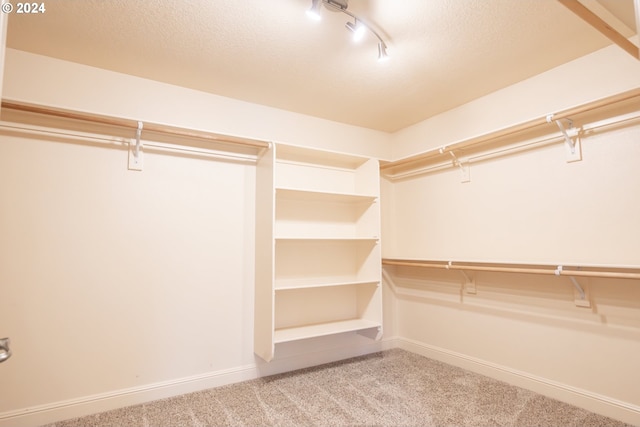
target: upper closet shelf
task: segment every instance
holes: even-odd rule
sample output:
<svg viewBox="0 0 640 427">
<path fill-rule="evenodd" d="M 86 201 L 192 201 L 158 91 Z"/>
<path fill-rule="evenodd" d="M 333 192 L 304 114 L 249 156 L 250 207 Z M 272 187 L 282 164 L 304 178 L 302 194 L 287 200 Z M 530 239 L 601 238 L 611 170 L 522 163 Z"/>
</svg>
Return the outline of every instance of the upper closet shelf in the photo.
<svg viewBox="0 0 640 427">
<path fill-rule="evenodd" d="M 523 135 L 531 135 L 535 132 L 537 137 L 542 133 L 548 136 L 552 130 L 560 140 L 567 142 L 569 151 L 567 157 L 568 162 L 581 160 L 580 152 L 578 135 L 588 130 L 587 126 L 577 127 L 574 118 L 588 123 L 608 117 L 619 116 L 622 109 L 626 112 L 637 112 L 640 108 L 640 87 L 631 90 L 570 108 L 474 137 L 457 141 L 397 160 L 380 164 L 380 169 L 382 174 L 391 179 L 400 179 L 441 167 L 457 167 L 461 169 L 464 183 L 469 181 L 468 165 L 473 156 L 484 157 L 479 154 L 491 151 L 498 155 L 503 154 L 519 147 L 512 147 L 522 140 Z M 525 144 L 530 147 L 530 141 Z"/>
<path fill-rule="evenodd" d="M 43 122 L 45 127 L 66 130 L 67 134 L 77 137 L 80 133 L 89 134 L 108 135 L 123 143 L 128 143 L 134 150 L 136 157 L 140 156 L 143 149 L 186 152 L 193 155 L 200 154 L 237 160 L 247 160 L 256 161 L 258 156 L 271 146 L 270 142 L 255 139 L 169 125 L 85 112 L 7 100 L 2 100 L 3 119 L 16 124 L 14 129 L 37 131 L 44 132 L 44 128 L 37 128 L 32 124 Z M 113 147 L 114 139 L 109 141 Z"/>
<path fill-rule="evenodd" d="M 277 160 L 283 162 L 299 163 L 311 166 L 328 167 L 338 169 L 352 170 L 360 167 L 369 160 L 366 157 L 327 151 L 323 151 L 311 148 L 282 144 L 277 144 Z"/>
</svg>

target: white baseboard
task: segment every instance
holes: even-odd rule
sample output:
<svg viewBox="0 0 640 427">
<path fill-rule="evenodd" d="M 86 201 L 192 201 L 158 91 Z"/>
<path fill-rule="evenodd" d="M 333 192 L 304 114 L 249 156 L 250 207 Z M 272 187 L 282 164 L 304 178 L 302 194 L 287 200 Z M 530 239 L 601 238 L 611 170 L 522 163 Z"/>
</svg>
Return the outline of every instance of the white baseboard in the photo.
<svg viewBox="0 0 640 427">
<path fill-rule="evenodd" d="M 493 378 L 573 405 L 629 424 L 640 426 L 640 406 L 635 405 L 547 379 L 473 357 L 405 338 L 396 338 L 395 342 L 397 347 L 417 354 Z"/>
<path fill-rule="evenodd" d="M 0 427 L 19 427 L 38 426 L 62 420 L 79 417 L 169 397 L 250 379 L 255 378 L 256 366 L 242 366 L 233 369 L 223 370 L 195 376 L 124 389 L 63 401 L 7 412 L 0 414 Z"/>
<path fill-rule="evenodd" d="M 394 339 L 373 342 L 366 346 L 343 347 L 277 359 L 267 364 L 257 363 L 199 375 L 104 393 L 32 407 L 0 413 L 0 427 L 25 427 L 40 426 L 62 420 L 74 418 L 175 396 L 280 373 L 322 364 L 393 348 L 397 345 Z"/>
<path fill-rule="evenodd" d="M 33 407 L 0 413 L 0 427 L 22 427 L 39 426 L 61 420 L 84 416 L 114 409 L 143 403 L 280 373 L 322 364 L 393 348 L 400 348 L 436 360 L 512 384 L 573 405 L 634 425 L 640 425 L 640 407 L 533 375 L 479 359 L 423 343 L 399 337 L 392 337 L 363 346 L 337 348 L 276 359 L 267 364 L 258 363 L 144 386 L 131 388 Z"/>
</svg>

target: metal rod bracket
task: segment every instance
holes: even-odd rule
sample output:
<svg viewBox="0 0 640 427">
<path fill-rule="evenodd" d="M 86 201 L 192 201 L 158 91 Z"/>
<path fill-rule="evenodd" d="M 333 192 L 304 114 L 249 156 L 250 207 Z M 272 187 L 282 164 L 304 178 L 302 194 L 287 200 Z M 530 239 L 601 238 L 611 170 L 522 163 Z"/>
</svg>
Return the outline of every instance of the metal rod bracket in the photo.
<svg viewBox="0 0 640 427">
<path fill-rule="evenodd" d="M 447 151 L 445 145 L 439 149 L 440 154 L 445 154 L 443 153 L 448 152 L 452 158 L 452 165 L 459 168 L 461 173 L 461 182 L 464 183 L 470 182 L 470 169 L 468 161 L 463 163 L 455 154 L 452 150 Z"/>
<path fill-rule="evenodd" d="M 461 274 L 465 280 L 462 284 L 462 289 L 465 293 L 470 294 L 476 294 L 477 292 L 475 278 L 470 277 L 465 271 L 461 269 L 457 269 Z M 452 261 L 449 261 L 445 268 L 449 270 L 452 266 Z"/>
<path fill-rule="evenodd" d="M 567 162 L 573 162 L 582 160 L 580 138 L 579 140 L 577 128 L 574 128 L 572 119 L 566 119 L 569 127 L 567 130 L 560 119 L 554 119 L 553 113 L 546 116 L 547 123 L 555 122 L 563 136 L 566 144 L 567 154 Z"/>
<path fill-rule="evenodd" d="M 591 304 L 586 291 L 580 284 L 574 276 L 569 275 L 566 273 L 563 274 L 563 265 L 558 265 L 554 273 L 558 276 L 563 275 L 568 275 L 569 278 L 574 287 L 574 302 L 577 306 L 581 307 L 590 308 Z"/>
<path fill-rule="evenodd" d="M 129 163 L 128 168 L 129 170 L 142 171 L 143 169 L 143 157 L 142 148 L 141 135 L 143 128 L 143 123 L 140 121 L 138 121 L 135 140 L 131 140 L 129 144 Z"/>
</svg>

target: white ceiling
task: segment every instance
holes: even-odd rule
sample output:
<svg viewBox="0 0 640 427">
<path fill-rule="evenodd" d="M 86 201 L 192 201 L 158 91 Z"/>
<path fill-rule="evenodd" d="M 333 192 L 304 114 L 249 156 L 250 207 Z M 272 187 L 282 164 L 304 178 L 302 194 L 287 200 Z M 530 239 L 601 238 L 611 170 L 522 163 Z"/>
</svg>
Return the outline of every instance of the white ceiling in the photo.
<svg viewBox="0 0 640 427">
<path fill-rule="evenodd" d="M 555 0 L 350 0 L 348 10 L 369 22 L 387 42 L 390 61 L 378 63 L 376 38 L 370 35 L 360 44 L 354 44 L 344 26 L 349 16 L 324 9 L 322 22 L 313 22 L 305 16 L 311 0 L 46 0 L 46 13 L 34 15 L 10 14 L 7 43 L 9 47 L 323 118 L 389 132 L 395 131 L 609 45 L 610 41 Z M 598 0 L 597 5 L 603 6 L 620 19 L 623 34 L 628 37 L 635 33 L 633 0 Z"/>
</svg>

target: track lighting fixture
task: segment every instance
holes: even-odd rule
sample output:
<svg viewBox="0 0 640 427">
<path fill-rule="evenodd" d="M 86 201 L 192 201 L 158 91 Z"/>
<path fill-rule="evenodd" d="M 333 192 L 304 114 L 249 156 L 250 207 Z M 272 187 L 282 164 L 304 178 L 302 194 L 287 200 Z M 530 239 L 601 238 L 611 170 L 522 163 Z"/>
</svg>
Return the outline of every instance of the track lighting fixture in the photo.
<svg viewBox="0 0 640 427">
<path fill-rule="evenodd" d="M 386 45 L 383 41 L 379 41 L 378 44 L 378 61 L 385 61 L 389 59 L 389 57 L 386 50 Z"/>
<path fill-rule="evenodd" d="M 378 60 L 383 61 L 388 59 L 387 46 L 385 42 L 375 30 L 363 20 L 347 10 L 348 6 L 348 0 L 312 0 L 312 5 L 306 12 L 307 16 L 315 20 L 321 20 L 321 10 L 323 4 L 328 9 L 335 12 L 341 12 L 353 18 L 354 22 L 346 22 L 345 27 L 353 33 L 353 40 L 357 42 L 363 39 L 367 30 L 378 39 Z"/>
</svg>

